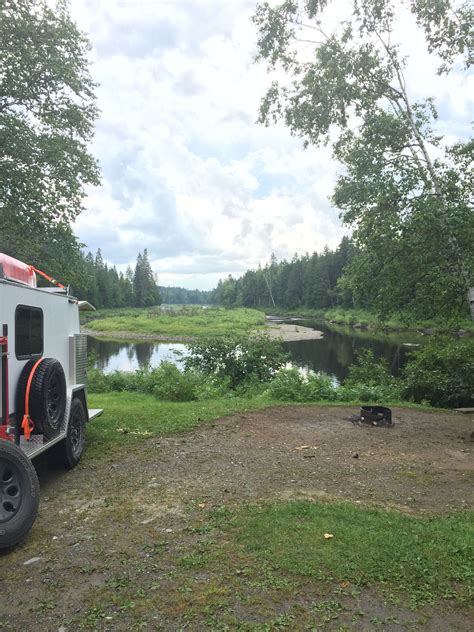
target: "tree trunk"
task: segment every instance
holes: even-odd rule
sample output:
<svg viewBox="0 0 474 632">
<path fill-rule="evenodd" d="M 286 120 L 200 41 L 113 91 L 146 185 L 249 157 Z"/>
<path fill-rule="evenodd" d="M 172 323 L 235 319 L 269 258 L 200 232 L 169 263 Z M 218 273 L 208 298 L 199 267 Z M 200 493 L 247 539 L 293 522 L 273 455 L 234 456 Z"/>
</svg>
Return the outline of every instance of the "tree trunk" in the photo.
<svg viewBox="0 0 474 632">
<path fill-rule="evenodd" d="M 474 287 L 470 287 L 468 291 L 468 302 L 470 309 L 471 320 L 474 321 Z"/>
</svg>

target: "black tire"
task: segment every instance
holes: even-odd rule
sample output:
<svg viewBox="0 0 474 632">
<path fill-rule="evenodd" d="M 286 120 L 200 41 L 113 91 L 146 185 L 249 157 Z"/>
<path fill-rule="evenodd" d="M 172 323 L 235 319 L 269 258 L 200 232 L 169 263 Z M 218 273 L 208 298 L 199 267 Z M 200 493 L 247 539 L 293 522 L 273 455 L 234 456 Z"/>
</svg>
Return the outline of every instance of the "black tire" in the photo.
<svg viewBox="0 0 474 632">
<path fill-rule="evenodd" d="M 35 469 L 30 461 L 19 447 L 8 441 L 0 440 L 0 549 L 12 547 L 22 540 L 30 530 L 37 516 L 39 505 L 39 484 Z"/>
<path fill-rule="evenodd" d="M 56 436 L 59 432 L 63 423 L 66 404 L 66 383 L 64 371 L 59 361 L 52 358 L 46 358 L 41 361 L 34 374 L 31 385 L 29 400 L 29 414 L 35 425 L 35 432 L 44 435 L 47 440 Z M 30 360 L 25 364 L 19 379 L 16 397 L 16 407 L 17 421 L 20 425 L 25 411 L 25 398 L 27 383 L 31 371 L 37 360 Z"/>
<path fill-rule="evenodd" d="M 85 436 L 87 416 L 82 400 L 78 398 L 74 398 L 71 404 L 70 415 L 66 438 L 55 447 L 58 460 L 66 469 L 72 469 L 78 464 L 85 449 Z"/>
</svg>

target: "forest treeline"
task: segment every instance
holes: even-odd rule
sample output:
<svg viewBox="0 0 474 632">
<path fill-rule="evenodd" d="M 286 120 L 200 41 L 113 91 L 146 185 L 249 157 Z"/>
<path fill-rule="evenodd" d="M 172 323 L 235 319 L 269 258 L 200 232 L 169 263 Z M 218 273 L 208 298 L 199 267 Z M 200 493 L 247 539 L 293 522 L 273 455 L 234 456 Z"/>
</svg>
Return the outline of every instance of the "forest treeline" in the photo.
<svg viewBox="0 0 474 632">
<path fill-rule="evenodd" d="M 231 276 L 219 282 L 214 292 L 215 302 L 225 307 L 241 306 L 259 308 L 267 308 L 278 307 L 292 309 L 298 308 L 321 309 L 337 305 L 347 307 L 352 307 L 352 293 L 342 282 L 344 270 L 354 257 L 355 248 L 348 236 L 343 238 L 336 250 L 331 250 L 326 246 L 320 255 L 316 252 L 299 256 L 295 254 L 291 261 L 283 260 L 279 262 L 273 254 L 265 267 L 247 271 L 243 276 L 237 279 Z"/>
<path fill-rule="evenodd" d="M 216 291 L 190 290 L 178 287 L 163 287 L 158 285 L 158 278 L 151 268 L 146 249 L 138 255 L 134 269 L 129 265 L 125 273 L 118 271 L 115 266 L 110 266 L 104 261 L 100 248 L 94 256 L 90 251 L 87 255 L 82 254 L 78 263 L 80 274 L 75 275 L 75 281 L 72 285 L 72 292 L 81 300 L 88 300 L 96 309 L 128 307 L 147 307 L 159 305 L 163 303 L 172 304 L 209 304 L 216 301 Z"/>
<path fill-rule="evenodd" d="M 134 306 L 139 307 L 147 307 L 160 304 L 162 300 L 151 266 L 148 259 L 147 249 L 138 254 L 134 270 L 129 266 L 125 274 L 118 272 L 115 266 L 110 266 L 104 262 L 100 248 L 94 258 L 91 252 L 82 257 L 81 265 L 82 271 L 80 279 L 72 289 L 79 299 L 89 301 L 95 308 L 126 307 Z"/>
<path fill-rule="evenodd" d="M 195 305 L 205 305 L 214 304 L 216 301 L 216 291 L 214 290 L 207 291 L 195 289 L 188 289 L 180 287 L 169 287 L 159 286 L 159 288 L 163 303 L 167 304 L 182 305 L 192 304 Z"/>
</svg>

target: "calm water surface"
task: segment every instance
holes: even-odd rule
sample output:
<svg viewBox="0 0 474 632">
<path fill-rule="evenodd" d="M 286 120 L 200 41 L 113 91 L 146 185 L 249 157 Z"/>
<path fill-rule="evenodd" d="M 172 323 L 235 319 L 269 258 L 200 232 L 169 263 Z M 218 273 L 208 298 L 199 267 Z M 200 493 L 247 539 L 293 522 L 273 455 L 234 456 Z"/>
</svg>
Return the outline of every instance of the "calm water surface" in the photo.
<svg viewBox="0 0 474 632">
<path fill-rule="evenodd" d="M 411 333 L 396 332 L 376 335 L 372 332 L 329 326 L 325 323 L 310 321 L 299 321 L 301 325 L 313 327 L 324 332 L 323 339 L 284 343 L 285 349 L 289 352 L 293 363 L 311 370 L 325 372 L 340 381 L 347 377 L 348 367 L 354 362 L 357 350 L 366 348 L 371 349 L 377 357 L 385 357 L 388 361 L 393 374 L 397 375 L 404 364 L 410 348 L 406 344 L 419 344 L 422 340 L 421 336 Z M 164 360 L 179 362 L 178 358 L 174 355 L 174 351 L 187 352 L 185 344 L 118 340 L 114 341 L 89 337 L 88 345 L 89 353 L 95 366 L 107 372 L 118 370 L 131 371 L 142 368 L 148 364 L 153 367 L 157 366 Z"/>
</svg>

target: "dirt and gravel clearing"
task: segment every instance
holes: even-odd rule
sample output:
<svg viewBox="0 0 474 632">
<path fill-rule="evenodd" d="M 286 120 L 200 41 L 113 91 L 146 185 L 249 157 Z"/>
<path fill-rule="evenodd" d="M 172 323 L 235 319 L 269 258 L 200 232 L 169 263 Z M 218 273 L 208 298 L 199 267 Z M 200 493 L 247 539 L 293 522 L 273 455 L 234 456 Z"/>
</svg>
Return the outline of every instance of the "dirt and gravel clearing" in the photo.
<svg viewBox="0 0 474 632">
<path fill-rule="evenodd" d="M 37 464 L 42 493 L 41 513 L 27 542 L 0 557 L 0 630 L 125 629 L 252 629 L 262 622 L 276 620 L 290 605 L 302 609 L 328 596 L 309 583 L 279 591 L 265 575 L 260 588 L 251 585 L 243 575 L 232 573 L 216 558 L 205 571 L 195 562 L 209 544 L 206 518 L 220 508 L 276 499 L 342 499 L 415 513 L 445 513 L 474 507 L 472 416 L 424 412 L 408 409 L 394 409 L 394 428 L 380 428 L 355 425 L 346 419 L 356 411 L 350 407 L 274 407 L 232 416 L 208 424 L 186 434 L 144 440 L 140 446 L 106 453 L 101 460 L 87 458 L 71 473 L 50 469 L 44 461 Z M 386 621 L 382 629 L 470 630 L 468 611 L 430 610 L 414 613 L 401 606 L 389 605 L 369 590 L 356 596 L 342 596 L 340 614 L 316 629 L 378 629 L 374 621 Z M 221 628 L 223 601 L 239 625 Z M 366 618 L 356 623 L 349 616 L 357 606 Z M 348 627 L 339 628 L 346 608 Z M 220 548 L 227 544 L 216 536 Z"/>
</svg>

